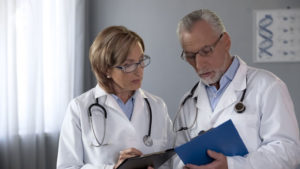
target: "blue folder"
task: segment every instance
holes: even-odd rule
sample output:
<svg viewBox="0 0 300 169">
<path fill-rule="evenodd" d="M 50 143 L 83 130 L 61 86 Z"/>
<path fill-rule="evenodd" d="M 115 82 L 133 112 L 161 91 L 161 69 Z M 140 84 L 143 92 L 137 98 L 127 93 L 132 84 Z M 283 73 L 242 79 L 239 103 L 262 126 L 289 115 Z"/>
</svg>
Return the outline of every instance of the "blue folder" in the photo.
<svg viewBox="0 0 300 169">
<path fill-rule="evenodd" d="M 243 156 L 249 153 L 231 120 L 229 120 L 218 126 L 208 131 L 203 134 L 198 136 L 194 138 L 188 142 L 180 146 L 175 148 L 175 151 L 182 160 L 184 164 L 189 164 L 202 165 L 210 163 L 214 160 L 207 155 L 208 149 L 224 154 L 226 156 Z"/>
</svg>

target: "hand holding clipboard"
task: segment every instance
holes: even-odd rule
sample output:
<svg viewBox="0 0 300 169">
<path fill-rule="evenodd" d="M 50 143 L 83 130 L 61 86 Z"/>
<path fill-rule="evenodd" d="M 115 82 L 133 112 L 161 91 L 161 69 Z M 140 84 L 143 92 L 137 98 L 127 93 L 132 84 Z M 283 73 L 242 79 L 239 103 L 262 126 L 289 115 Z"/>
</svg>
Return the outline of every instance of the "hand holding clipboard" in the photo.
<svg viewBox="0 0 300 169">
<path fill-rule="evenodd" d="M 133 157 L 125 160 L 123 162 L 117 169 L 143 169 L 148 167 L 146 166 L 152 166 L 156 169 L 166 161 L 172 157 L 175 153 L 179 156 L 184 163 L 185 164 L 189 163 L 190 164 L 200 165 L 207 164 L 214 160 L 206 154 L 208 149 L 224 154 L 226 156 L 233 156 L 237 155 L 242 156 L 248 154 L 248 151 L 231 120 L 228 120 L 219 126 L 211 129 L 203 134 L 199 135 L 188 142 L 175 148 L 160 152 L 153 153 L 137 157 Z"/>
<path fill-rule="evenodd" d="M 202 165 L 207 164 L 213 161 L 213 159 L 207 155 L 207 150 L 212 150 L 223 154 L 226 156 L 235 156 L 237 155 L 242 156 L 248 154 L 248 151 L 237 131 L 231 119 L 216 127 L 194 138 L 188 142 L 182 145 L 175 148 L 175 151 L 184 163 L 184 164 L 188 164 Z"/>
<path fill-rule="evenodd" d="M 119 165 L 117 169 L 145 169 L 149 166 L 151 166 L 155 169 L 156 169 L 173 156 L 175 153 L 174 149 L 169 149 L 167 150 L 153 153 L 130 158 L 126 159 Z"/>
</svg>

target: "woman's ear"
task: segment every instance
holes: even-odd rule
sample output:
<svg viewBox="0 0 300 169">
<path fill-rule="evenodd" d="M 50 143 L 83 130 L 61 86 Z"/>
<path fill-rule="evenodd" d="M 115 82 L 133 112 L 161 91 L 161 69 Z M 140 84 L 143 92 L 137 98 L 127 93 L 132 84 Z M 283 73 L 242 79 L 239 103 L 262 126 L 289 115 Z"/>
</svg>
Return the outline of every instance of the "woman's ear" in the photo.
<svg viewBox="0 0 300 169">
<path fill-rule="evenodd" d="M 223 35 L 222 39 L 223 37 L 224 39 L 225 48 L 228 52 L 230 50 L 231 44 L 231 39 L 228 33 L 226 32 L 224 32 Z"/>
<path fill-rule="evenodd" d="M 106 76 L 108 79 L 111 78 L 111 69 L 108 69 L 106 73 Z"/>
</svg>

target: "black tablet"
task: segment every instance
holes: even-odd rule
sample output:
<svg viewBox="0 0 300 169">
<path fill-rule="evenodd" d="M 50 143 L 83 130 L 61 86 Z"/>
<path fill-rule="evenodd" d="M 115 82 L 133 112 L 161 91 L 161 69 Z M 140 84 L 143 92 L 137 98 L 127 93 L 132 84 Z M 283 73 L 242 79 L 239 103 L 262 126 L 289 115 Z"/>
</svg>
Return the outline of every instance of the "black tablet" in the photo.
<svg viewBox="0 0 300 169">
<path fill-rule="evenodd" d="M 158 152 L 147 154 L 141 156 L 129 158 L 125 160 L 121 163 L 117 169 L 147 169 L 148 166 L 151 166 L 156 169 L 159 167 L 174 155 L 175 153 L 174 149 L 169 149 L 167 150 Z"/>
</svg>

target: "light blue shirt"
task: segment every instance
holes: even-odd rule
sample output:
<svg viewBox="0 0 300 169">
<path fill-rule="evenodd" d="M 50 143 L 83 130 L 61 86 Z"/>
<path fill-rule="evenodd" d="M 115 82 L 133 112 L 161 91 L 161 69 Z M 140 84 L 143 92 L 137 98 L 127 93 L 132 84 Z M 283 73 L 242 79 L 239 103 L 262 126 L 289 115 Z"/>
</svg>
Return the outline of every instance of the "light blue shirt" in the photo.
<svg viewBox="0 0 300 169">
<path fill-rule="evenodd" d="M 210 103 L 213 112 L 222 95 L 234 77 L 238 69 L 240 64 L 238 58 L 236 57 L 234 57 L 234 59 L 232 63 L 228 69 L 221 78 L 220 81 L 220 88 L 217 90 L 215 86 L 210 86 L 206 85 L 206 89 Z"/>
<path fill-rule="evenodd" d="M 117 102 L 120 107 L 128 118 L 130 121 L 131 119 L 131 117 L 133 112 L 135 97 L 135 93 L 131 98 L 130 97 L 126 103 L 125 103 L 117 96 L 113 94 L 112 95 L 113 97 Z"/>
</svg>

